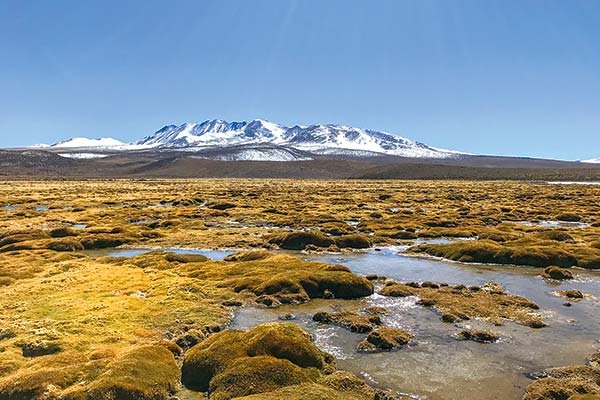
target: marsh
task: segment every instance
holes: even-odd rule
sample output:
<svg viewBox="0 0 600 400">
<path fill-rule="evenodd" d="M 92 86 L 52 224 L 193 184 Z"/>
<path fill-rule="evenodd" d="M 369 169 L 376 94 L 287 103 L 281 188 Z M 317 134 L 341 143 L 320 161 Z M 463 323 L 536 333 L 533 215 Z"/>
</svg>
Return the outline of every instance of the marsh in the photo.
<svg viewBox="0 0 600 400">
<path fill-rule="evenodd" d="M 212 398 L 267 398 L 438 399 L 457 398 L 545 400 L 558 384 L 567 395 L 594 391 L 597 366 L 585 364 L 598 350 L 600 299 L 600 187 L 592 185 L 550 185 L 545 183 L 450 181 L 130 180 L 0 182 L 0 203 L 13 205 L 0 210 L 1 315 L 0 354 L 0 398 L 82 399 L 86 398 L 165 399 L 172 395 L 187 399 Z M 229 335 L 241 344 L 235 351 L 219 353 L 211 343 L 230 343 Z M 393 340 L 375 352 L 366 341 L 372 331 L 372 340 Z M 210 375 L 185 365 L 209 365 Z M 526 223 L 521 221 L 564 221 L 568 223 Z M 570 291 L 582 293 L 580 298 L 563 296 Z M 305 353 L 291 351 L 299 342 Z M 246 387 L 241 382 L 267 382 Z"/>
</svg>

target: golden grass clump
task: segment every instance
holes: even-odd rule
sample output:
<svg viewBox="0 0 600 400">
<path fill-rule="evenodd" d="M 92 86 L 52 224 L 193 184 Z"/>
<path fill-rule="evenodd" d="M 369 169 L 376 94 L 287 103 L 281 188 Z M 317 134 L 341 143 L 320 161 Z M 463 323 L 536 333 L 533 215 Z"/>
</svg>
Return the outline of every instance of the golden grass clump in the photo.
<svg viewBox="0 0 600 400">
<path fill-rule="evenodd" d="M 399 328 L 384 327 L 380 327 L 371 331 L 364 340 L 359 343 L 357 349 L 362 352 L 372 352 L 389 351 L 400 348 L 406 345 L 414 339 L 415 335 L 409 332 Z"/>
<path fill-rule="evenodd" d="M 0 399 L 14 400 L 39 398 L 62 400 L 159 400 L 164 399 L 177 388 L 180 373 L 171 352 L 161 346 L 140 346 L 124 351 L 116 357 L 112 351 L 100 356 L 86 358 L 78 352 L 67 352 L 52 356 L 43 357 L 36 363 L 21 369 L 5 378 L 0 379 Z"/>
<path fill-rule="evenodd" d="M 373 283 L 342 266 L 308 262 L 289 255 L 268 253 L 274 248 L 345 252 L 377 245 L 407 244 L 407 240 L 447 237 L 477 239 L 436 245 L 426 244 L 411 249 L 416 255 L 431 255 L 459 261 L 543 266 L 550 279 L 569 272 L 556 267 L 600 268 L 600 187 L 514 182 L 433 181 L 183 180 L 121 180 L 0 182 L 0 204 L 11 204 L 16 209 L 0 207 L 0 306 L 3 311 L 0 317 L 0 399 L 61 398 L 128 398 L 163 398 L 169 395 L 177 376 L 171 355 L 208 341 L 230 321 L 233 307 L 245 304 L 279 305 L 317 298 L 353 299 L 373 294 Z M 494 323 L 510 320 L 533 327 L 544 326 L 535 304 L 492 285 L 477 287 L 390 283 L 380 290 L 387 296 L 419 296 L 419 304 L 440 311 L 442 320 L 455 323 L 469 318 L 482 318 Z M 348 373 L 326 374 L 328 367 L 306 367 L 286 358 L 274 357 L 270 364 L 287 373 L 247 399 L 387 399 Z M 198 255 L 184 255 L 158 251 L 131 258 L 101 257 L 101 250 L 121 246 L 152 248 L 228 248 L 244 250 L 217 262 Z M 239 371 L 248 370 L 259 388 L 264 377 L 258 358 L 274 356 L 257 351 L 253 356 L 242 350 L 238 367 L 228 372 L 213 392 L 226 397 L 242 395 L 235 386 L 245 378 Z M 576 300 L 583 293 L 557 293 Z M 155 365 L 146 364 L 147 358 L 161 362 Z M 130 369 L 134 363 L 147 371 Z M 235 339 L 228 346 L 235 353 Z"/>
<path fill-rule="evenodd" d="M 457 334 L 458 338 L 466 340 L 470 340 L 482 343 L 492 343 L 498 341 L 499 338 L 498 335 L 490 331 L 481 329 L 463 329 Z"/>
<path fill-rule="evenodd" d="M 414 283 L 404 284 L 390 281 L 378 293 L 382 295 L 396 297 L 418 296 L 420 299 L 419 304 L 434 308 L 441 312 L 443 322 L 456 322 L 473 318 L 480 318 L 485 319 L 495 324 L 501 325 L 504 320 L 510 320 L 534 328 L 541 328 L 545 325 L 540 314 L 536 312 L 539 308 L 536 304 L 523 297 L 505 293 L 499 284 L 492 282 L 482 287 L 475 286 L 469 287 L 462 285 L 453 286 L 438 284 L 422 284 Z"/>
<path fill-rule="evenodd" d="M 569 270 L 554 266 L 549 267 L 545 268 L 541 275 L 542 276 L 549 279 L 560 280 L 566 280 L 573 279 L 573 273 Z"/>
<path fill-rule="evenodd" d="M 334 370 L 332 357 L 318 349 L 312 341 L 309 335 L 296 325 L 285 323 L 270 323 L 258 326 L 248 331 L 228 330 L 215 334 L 194 347 L 186 354 L 182 369 L 182 381 L 187 386 L 199 391 L 208 391 L 211 399 L 223 400 L 236 399 L 348 399 L 365 400 L 388 399 L 393 400 L 399 397 L 371 388 L 360 379 L 349 373 Z"/>
<path fill-rule="evenodd" d="M 593 400 L 600 397 L 600 368 L 593 362 L 587 365 L 578 365 L 548 369 L 544 371 L 544 377 L 536 380 L 529 384 L 527 388 L 523 400 L 554 400 L 558 399 L 579 400 Z"/>
<path fill-rule="evenodd" d="M 270 392 L 240 397 L 235 400 L 279 400 L 283 399 L 296 400 L 406 400 L 410 399 L 410 397 L 395 394 L 372 388 L 359 378 L 347 372 L 341 371 L 337 371 L 329 375 L 324 376 L 316 383 L 309 383 L 284 387 Z"/>
<path fill-rule="evenodd" d="M 364 333 L 370 332 L 377 326 L 382 324 L 381 319 L 379 315 L 361 315 L 356 312 L 350 311 L 340 311 L 338 312 L 319 312 L 313 315 L 313 320 L 323 324 L 332 324 L 346 328 L 353 332 Z"/>
<path fill-rule="evenodd" d="M 328 264 L 307 262 L 286 254 L 272 254 L 258 253 L 260 259 L 247 261 L 235 262 L 227 261 L 216 270 L 209 264 L 204 269 L 196 265 L 185 272 L 188 276 L 212 280 L 218 280 L 221 287 L 228 286 L 238 293 L 251 293 L 257 296 L 270 296 L 282 303 L 289 303 L 302 302 L 312 298 L 333 297 L 343 299 L 350 299 L 368 296 L 373 293 L 373 284 L 366 279 L 355 275 L 346 267 Z M 244 254 L 230 256 L 229 260 L 254 258 L 255 255 Z"/>
<path fill-rule="evenodd" d="M 503 244 L 489 240 L 479 240 L 475 241 L 466 241 L 447 244 L 435 244 L 414 246 L 411 251 L 417 253 L 423 253 L 456 261 L 465 262 L 525 265 L 537 267 L 557 266 L 562 267 L 578 266 L 591 269 L 600 268 L 600 253 L 590 250 L 585 253 L 578 253 L 574 248 L 562 247 L 558 244 L 547 245 L 535 244 L 531 245 Z"/>
<path fill-rule="evenodd" d="M 236 389 L 231 387 L 232 381 L 249 381 L 257 383 L 262 380 L 266 380 L 265 386 L 244 386 L 237 389 L 238 391 L 249 390 L 259 390 L 270 391 L 279 387 L 292 385 L 310 381 L 315 381 L 319 374 L 329 368 L 332 361 L 331 357 L 320 351 L 312 342 L 310 336 L 294 324 L 278 323 L 260 325 L 247 332 L 228 330 L 215 334 L 192 348 L 185 357 L 182 369 L 182 380 L 185 385 L 196 390 L 216 392 L 230 392 Z M 281 372 L 268 379 L 268 373 L 277 370 L 280 367 Z M 237 396 L 259 393 L 255 391 L 248 393 L 237 392 Z M 219 398 L 231 398 L 222 393 Z M 258 358 L 253 361 L 248 358 Z"/>
</svg>

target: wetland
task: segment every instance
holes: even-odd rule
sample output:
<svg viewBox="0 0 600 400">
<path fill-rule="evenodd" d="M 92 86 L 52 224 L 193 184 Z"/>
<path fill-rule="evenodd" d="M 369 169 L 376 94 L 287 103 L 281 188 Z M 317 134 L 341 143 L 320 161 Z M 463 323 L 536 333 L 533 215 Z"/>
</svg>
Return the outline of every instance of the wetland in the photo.
<svg viewBox="0 0 600 400">
<path fill-rule="evenodd" d="M 557 400 L 597 399 L 600 394 L 600 186 L 535 182 L 431 181 L 206 180 L 179 180 L 0 181 L 0 399 L 218 399 L 500 399 Z"/>
</svg>

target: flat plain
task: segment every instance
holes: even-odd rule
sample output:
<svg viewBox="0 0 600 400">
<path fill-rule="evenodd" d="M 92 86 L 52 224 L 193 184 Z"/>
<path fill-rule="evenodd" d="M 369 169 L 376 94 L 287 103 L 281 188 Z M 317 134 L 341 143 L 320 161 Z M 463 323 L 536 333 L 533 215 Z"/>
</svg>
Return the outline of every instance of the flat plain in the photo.
<svg viewBox="0 0 600 400">
<path fill-rule="evenodd" d="M 514 370 L 509 365 L 498 379 L 512 389 L 504 399 L 599 399 L 600 389 L 599 355 L 596 351 L 600 310 L 596 292 L 580 289 L 600 285 L 600 185 L 552 184 L 540 182 L 225 179 L 0 181 L 0 399 L 204 399 L 333 399 L 474 398 L 468 386 L 456 378 L 416 385 L 410 374 L 427 382 L 428 365 L 413 364 L 413 369 L 374 379 L 346 359 L 381 365 L 381 356 L 400 357 L 429 348 L 424 338 L 435 328 L 454 346 L 471 349 L 471 356 L 485 358 L 486 350 L 501 348 L 507 353 L 517 350 L 519 337 L 547 335 L 564 345 L 566 355 L 546 360 L 531 360 L 531 365 L 549 368 Z M 325 326 L 347 333 L 351 349 L 340 357 L 314 337 Z M 440 265 L 440 273 L 416 269 L 410 281 L 386 264 L 400 258 L 408 265 Z M 409 302 L 414 321 L 391 307 L 373 305 L 382 298 Z M 491 270 L 507 282 L 480 282 L 466 277 Z M 264 314 L 245 325 L 238 321 L 249 309 Z M 369 258 L 369 267 L 354 268 L 362 258 L 385 253 L 387 258 Z M 494 392 L 477 396 L 482 399 L 502 398 Z M 542 288 L 539 301 L 528 285 Z M 261 323 L 266 311 L 276 320 Z M 473 388 L 490 382 L 474 379 Z M 563 318 L 563 309 L 577 314 Z M 400 388 L 385 383 L 400 380 Z M 309 321 L 297 317 L 305 311 Z"/>
</svg>

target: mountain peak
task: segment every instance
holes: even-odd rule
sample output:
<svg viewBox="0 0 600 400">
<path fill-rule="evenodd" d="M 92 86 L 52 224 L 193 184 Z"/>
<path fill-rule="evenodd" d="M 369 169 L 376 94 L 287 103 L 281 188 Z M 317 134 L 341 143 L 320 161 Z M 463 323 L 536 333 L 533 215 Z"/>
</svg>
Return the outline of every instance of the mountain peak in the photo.
<svg viewBox="0 0 600 400">
<path fill-rule="evenodd" d="M 109 138 L 96 139 L 74 138 L 52 145 L 53 148 L 91 148 L 116 150 L 173 149 L 215 149 L 236 146 L 273 145 L 289 149 L 317 154 L 340 155 L 354 154 L 369 155 L 383 154 L 415 158 L 443 158 L 458 157 L 460 153 L 440 149 L 385 132 L 334 124 L 318 124 L 285 126 L 263 119 L 256 119 L 249 121 L 236 121 L 230 122 L 220 119 L 212 119 L 200 123 L 188 122 L 178 125 L 174 124 L 166 125 L 154 133 L 131 145 Z"/>
<path fill-rule="evenodd" d="M 295 125 L 291 127 L 280 125 L 264 119 L 255 119 L 249 122 L 245 121 L 229 122 L 219 119 L 205 121 L 201 123 L 187 123 L 179 126 L 173 125 L 167 125 L 156 133 L 141 140 L 138 145 L 162 148 L 212 147 L 251 144 L 268 143 L 288 146 L 302 150 L 319 151 L 327 151 L 331 154 L 332 149 L 363 151 L 409 157 L 418 157 L 439 158 L 452 157 L 454 153 L 441 150 L 401 137 L 384 132 L 362 129 L 343 125 L 329 124 L 314 124 L 307 126 Z"/>
</svg>

